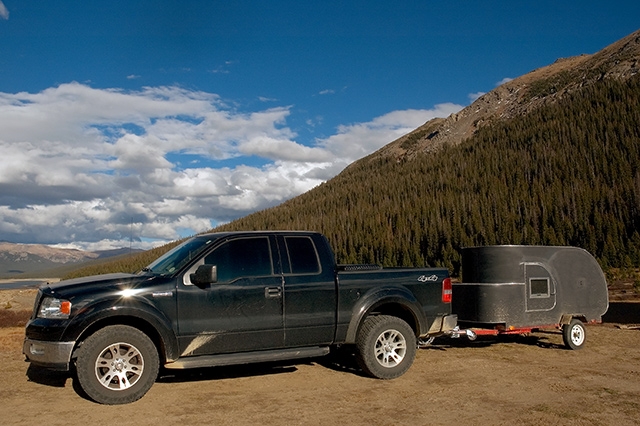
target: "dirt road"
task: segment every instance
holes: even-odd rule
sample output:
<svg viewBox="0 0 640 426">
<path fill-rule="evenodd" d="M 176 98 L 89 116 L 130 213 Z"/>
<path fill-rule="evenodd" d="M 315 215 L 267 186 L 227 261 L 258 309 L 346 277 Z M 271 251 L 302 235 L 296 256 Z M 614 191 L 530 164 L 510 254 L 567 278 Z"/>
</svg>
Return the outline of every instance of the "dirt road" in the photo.
<svg viewBox="0 0 640 426">
<path fill-rule="evenodd" d="M 203 369 L 162 375 L 146 396 L 132 404 L 121 406 L 102 406 L 82 398 L 74 391 L 73 380 L 62 375 L 46 374 L 29 368 L 20 352 L 24 331 L 22 327 L 0 327 L 0 354 L 3 360 L 0 378 L 0 399 L 2 410 L 2 425 L 85 425 L 109 423 L 115 425 L 191 425 L 210 424 L 233 425 L 334 425 L 447 425 L 451 424 L 478 425 L 496 424 L 513 425 L 629 425 L 640 423 L 640 330 L 616 328 L 616 324 L 588 326 L 588 342 L 581 351 L 564 350 L 560 333 L 551 332 L 501 339 L 479 339 L 475 341 L 443 339 L 430 348 L 419 350 L 415 363 L 406 375 L 393 381 L 382 381 L 363 377 L 348 361 L 344 367 L 323 359 L 279 364 Z M 639 305 L 631 307 L 638 313 Z"/>
</svg>

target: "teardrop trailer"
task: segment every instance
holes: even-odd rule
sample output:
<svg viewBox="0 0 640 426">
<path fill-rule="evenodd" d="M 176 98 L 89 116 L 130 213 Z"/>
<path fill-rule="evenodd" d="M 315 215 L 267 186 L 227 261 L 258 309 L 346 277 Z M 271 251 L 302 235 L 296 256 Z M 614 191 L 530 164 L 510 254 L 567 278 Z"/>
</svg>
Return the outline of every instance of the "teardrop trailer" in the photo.
<svg viewBox="0 0 640 426">
<path fill-rule="evenodd" d="M 458 325 L 460 329 L 453 337 L 465 334 L 472 340 L 478 335 L 526 334 L 552 328 L 561 329 L 565 346 L 573 350 L 582 348 L 586 341 L 585 323 L 600 323 L 609 306 L 606 279 L 598 263 L 587 251 L 580 248 L 563 246 L 488 246 L 464 248 L 462 252 L 462 282 L 453 284 L 452 312 L 458 315 Z"/>
</svg>

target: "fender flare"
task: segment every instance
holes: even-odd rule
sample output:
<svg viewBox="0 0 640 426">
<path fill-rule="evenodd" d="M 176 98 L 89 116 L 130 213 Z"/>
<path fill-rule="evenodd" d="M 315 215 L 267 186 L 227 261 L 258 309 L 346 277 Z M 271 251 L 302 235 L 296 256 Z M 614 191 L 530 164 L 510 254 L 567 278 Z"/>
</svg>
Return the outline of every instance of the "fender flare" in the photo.
<svg viewBox="0 0 640 426">
<path fill-rule="evenodd" d="M 125 305 L 120 298 L 101 299 L 92 304 L 82 308 L 81 312 L 76 315 L 64 332 L 64 339 L 68 341 L 74 341 L 78 344 L 97 329 L 114 324 L 128 324 L 148 334 L 150 331 L 156 334 L 148 336 L 157 343 L 160 358 L 169 361 L 177 359 L 178 355 L 178 345 L 177 338 L 171 326 L 172 322 L 160 311 L 145 299 L 140 297 L 128 298 Z"/>
<path fill-rule="evenodd" d="M 422 308 L 415 297 L 409 290 L 404 287 L 398 286 L 383 286 L 375 289 L 367 293 L 354 305 L 345 340 L 345 343 L 351 344 L 356 342 L 357 333 L 363 321 L 370 313 L 383 306 L 395 306 L 405 311 L 413 317 L 415 325 L 414 330 L 417 336 L 424 334 L 428 328 L 428 322 Z"/>
</svg>

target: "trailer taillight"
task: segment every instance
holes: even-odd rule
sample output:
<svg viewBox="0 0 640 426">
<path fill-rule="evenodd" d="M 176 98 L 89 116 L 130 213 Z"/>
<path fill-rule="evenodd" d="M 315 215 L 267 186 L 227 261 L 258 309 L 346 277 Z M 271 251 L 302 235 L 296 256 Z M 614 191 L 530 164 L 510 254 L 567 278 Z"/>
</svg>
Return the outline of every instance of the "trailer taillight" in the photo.
<svg viewBox="0 0 640 426">
<path fill-rule="evenodd" d="M 445 303 L 451 303 L 452 301 L 452 283 L 450 278 L 446 278 L 443 280 L 442 291 L 442 302 Z"/>
</svg>

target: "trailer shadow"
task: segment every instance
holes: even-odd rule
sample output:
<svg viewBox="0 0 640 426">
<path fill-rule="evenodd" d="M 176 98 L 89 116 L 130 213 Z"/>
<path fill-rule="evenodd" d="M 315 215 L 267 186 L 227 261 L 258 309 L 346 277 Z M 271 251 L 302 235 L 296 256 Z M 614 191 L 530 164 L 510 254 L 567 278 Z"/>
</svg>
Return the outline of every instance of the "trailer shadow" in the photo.
<svg viewBox="0 0 640 426">
<path fill-rule="evenodd" d="M 547 349 L 568 349 L 563 344 L 559 344 L 549 341 L 547 335 L 561 335 L 561 331 L 549 330 L 542 330 L 534 333 L 522 334 L 505 334 L 486 336 L 479 335 L 474 341 L 464 337 L 457 338 L 441 337 L 435 340 L 434 343 L 423 348 L 427 350 L 446 350 L 449 348 L 485 348 L 500 344 L 517 344 L 529 346 L 536 346 Z"/>
</svg>

